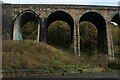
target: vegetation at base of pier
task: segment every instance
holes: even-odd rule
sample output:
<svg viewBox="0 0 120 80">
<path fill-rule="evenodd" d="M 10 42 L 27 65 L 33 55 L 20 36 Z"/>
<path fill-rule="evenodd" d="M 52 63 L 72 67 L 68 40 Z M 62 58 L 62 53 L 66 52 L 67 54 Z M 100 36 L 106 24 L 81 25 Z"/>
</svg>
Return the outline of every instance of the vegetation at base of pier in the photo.
<svg viewBox="0 0 120 80">
<path fill-rule="evenodd" d="M 120 70 L 120 47 L 120 40 L 118 39 L 119 34 L 118 33 L 120 30 L 118 26 L 111 25 L 111 28 L 113 36 L 115 55 L 115 60 L 111 61 L 113 62 L 107 60 L 106 55 L 104 55 L 100 53 L 97 52 L 97 32 L 95 26 L 90 23 L 86 22 L 80 23 L 81 26 L 80 29 L 81 38 L 80 36 L 81 42 L 81 55 L 80 57 L 73 54 L 73 46 L 71 43 L 71 34 L 69 26 L 65 23 L 59 22 L 55 22 L 49 26 L 48 33 L 47 37 L 48 43 L 41 43 L 43 42 L 38 43 L 34 40 L 13 41 L 11 40 L 3 40 L 2 48 L 3 50 L 2 54 L 3 60 L 3 70 L 9 71 L 20 70 L 36 70 L 40 71 L 40 76 L 45 75 L 60 74 L 64 75 L 70 73 L 86 73 L 105 72 L 113 72 L 119 70 Z M 28 31 L 23 35 L 26 39 L 31 39 L 34 34 L 34 33 L 31 33 L 31 35 L 27 34 L 33 30 L 33 29 L 28 30 L 27 27 L 23 28 Z M 36 37 L 36 32 L 34 29 L 35 34 Z M 29 25 L 29 24 L 30 23 L 26 24 Z"/>
</svg>

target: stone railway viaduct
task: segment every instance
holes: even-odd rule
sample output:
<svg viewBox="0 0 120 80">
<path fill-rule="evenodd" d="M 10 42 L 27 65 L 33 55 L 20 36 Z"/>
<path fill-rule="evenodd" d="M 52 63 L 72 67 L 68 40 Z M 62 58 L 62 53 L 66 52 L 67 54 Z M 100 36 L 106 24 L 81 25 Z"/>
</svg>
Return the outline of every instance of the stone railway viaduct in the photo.
<svg viewBox="0 0 120 80">
<path fill-rule="evenodd" d="M 27 22 L 34 21 L 38 23 L 38 36 L 36 36 L 38 42 L 47 42 L 47 37 L 46 39 L 47 34 L 47 30 L 50 24 L 55 21 L 59 20 L 64 21 L 70 26 L 71 32 L 72 38 L 71 36 L 72 41 L 71 44 L 73 44 L 74 55 L 75 54 L 80 56 L 80 38 L 79 27 L 80 27 L 79 23 L 83 21 L 87 21 L 93 23 L 96 27 L 98 34 L 98 48 L 100 53 L 103 53 L 108 55 L 110 59 L 113 59 L 114 57 L 112 37 L 110 26 L 111 22 L 115 22 L 116 23 L 120 26 L 119 8 L 116 6 L 97 6 L 89 5 L 91 6 L 85 5 L 55 5 L 35 4 L 3 4 L 2 7 L 2 27 L 2 35 L 3 39 L 8 39 L 17 40 L 17 37 L 22 37 L 22 33 L 20 29 L 23 25 L 27 23 Z"/>
</svg>

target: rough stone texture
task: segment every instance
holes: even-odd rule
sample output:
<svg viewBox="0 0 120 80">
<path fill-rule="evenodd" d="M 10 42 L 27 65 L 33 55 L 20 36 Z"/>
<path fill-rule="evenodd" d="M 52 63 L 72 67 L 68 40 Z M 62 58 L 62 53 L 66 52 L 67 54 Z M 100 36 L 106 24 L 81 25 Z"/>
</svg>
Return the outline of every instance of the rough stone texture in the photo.
<svg viewBox="0 0 120 80">
<path fill-rule="evenodd" d="M 2 8 L 3 7 L 2 11 L 3 9 L 2 14 L 2 35 L 3 39 L 11 39 L 12 33 L 12 9 L 11 5 L 7 4 L 9 5 L 5 5 L 5 7 L 3 4 Z"/>
<path fill-rule="evenodd" d="M 3 4 L 3 16 L 2 14 L 3 20 L 3 32 L 2 30 L 3 39 L 13 39 L 14 24 L 17 18 L 21 14 L 27 10 L 29 10 L 33 12 L 39 17 L 39 21 L 40 27 L 38 33 L 39 34 L 38 41 L 42 41 L 45 42 L 47 41 L 46 37 L 47 31 L 47 19 L 50 14 L 55 12 L 58 11 L 62 11 L 67 13 L 72 17 L 74 21 L 73 39 L 72 43 L 74 46 L 74 53 L 80 55 L 80 42 L 79 37 L 80 39 L 79 28 L 79 21 L 80 19 L 83 15 L 84 14 L 88 12 L 95 12 L 99 14 L 103 17 L 106 22 L 106 30 L 102 31 L 106 34 L 98 34 L 103 36 L 102 40 L 100 44 L 101 44 L 101 52 L 104 53 L 109 54 L 110 57 L 113 57 L 114 54 L 113 54 L 111 38 L 109 37 L 111 36 L 110 32 L 109 25 L 113 16 L 118 13 L 118 7 L 112 6 L 94 6 L 78 5 L 49 5 L 33 4 Z M 62 19 L 64 19 L 63 17 Z"/>
</svg>

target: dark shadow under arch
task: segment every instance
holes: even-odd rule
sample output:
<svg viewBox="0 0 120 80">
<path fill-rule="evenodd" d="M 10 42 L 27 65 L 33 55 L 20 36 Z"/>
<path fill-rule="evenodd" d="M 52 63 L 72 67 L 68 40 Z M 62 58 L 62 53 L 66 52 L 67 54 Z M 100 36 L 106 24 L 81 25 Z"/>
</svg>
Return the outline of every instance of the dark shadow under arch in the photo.
<svg viewBox="0 0 120 80">
<path fill-rule="evenodd" d="M 31 22 L 32 21 L 38 24 L 39 26 L 39 16 L 34 12 L 30 10 L 26 10 L 22 12 L 15 18 L 14 22 L 13 35 L 13 40 L 22 40 L 22 36 L 23 38 L 22 33 L 22 29 L 21 29 L 27 22 Z"/>
<path fill-rule="evenodd" d="M 80 19 L 79 22 L 79 23 L 83 21 L 87 21 L 93 23 L 96 27 L 98 34 L 98 52 L 101 53 L 107 53 L 107 49 L 105 48 L 107 48 L 106 43 L 107 45 L 106 40 L 106 23 L 104 17 L 103 19 L 103 15 L 102 17 L 99 13 L 95 12 L 88 12 L 84 14 L 83 14 Z"/>
<path fill-rule="evenodd" d="M 71 32 L 71 42 L 72 44 L 73 37 L 74 23 L 73 19 L 70 14 L 67 13 L 63 11 L 58 11 L 51 13 L 48 17 L 46 21 L 46 28 L 48 29 L 49 26 L 52 22 L 60 20 L 65 22 L 70 26 Z M 46 31 L 47 31 L 47 30 L 46 29 Z"/>
<path fill-rule="evenodd" d="M 117 14 L 115 14 L 112 18 L 111 22 L 115 22 L 116 23 L 120 26 L 120 17 L 118 12 Z"/>
</svg>

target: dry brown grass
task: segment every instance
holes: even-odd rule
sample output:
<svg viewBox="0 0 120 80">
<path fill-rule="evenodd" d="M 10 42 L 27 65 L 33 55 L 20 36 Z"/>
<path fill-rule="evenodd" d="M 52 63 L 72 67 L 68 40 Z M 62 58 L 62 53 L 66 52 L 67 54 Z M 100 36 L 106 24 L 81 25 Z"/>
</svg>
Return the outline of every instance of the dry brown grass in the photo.
<svg viewBox="0 0 120 80">
<path fill-rule="evenodd" d="M 28 40 L 24 41 L 14 41 L 4 40 L 3 43 L 2 47 L 3 49 L 2 56 L 3 54 L 3 69 L 6 70 L 26 70 L 24 69 L 31 70 L 38 69 L 44 71 L 42 72 L 46 72 L 46 69 L 48 74 L 50 70 L 51 71 L 54 72 L 54 73 L 58 71 L 58 72 L 65 71 L 78 71 L 80 67 L 81 68 L 93 68 L 100 67 L 104 68 L 105 66 L 105 57 L 104 59 L 103 55 L 95 56 L 96 55 L 90 56 L 84 56 L 78 57 L 80 56 L 75 56 L 74 54 L 70 53 L 68 53 L 62 50 L 51 46 L 46 44 L 47 43 L 36 43 L 38 42 Z"/>
</svg>

